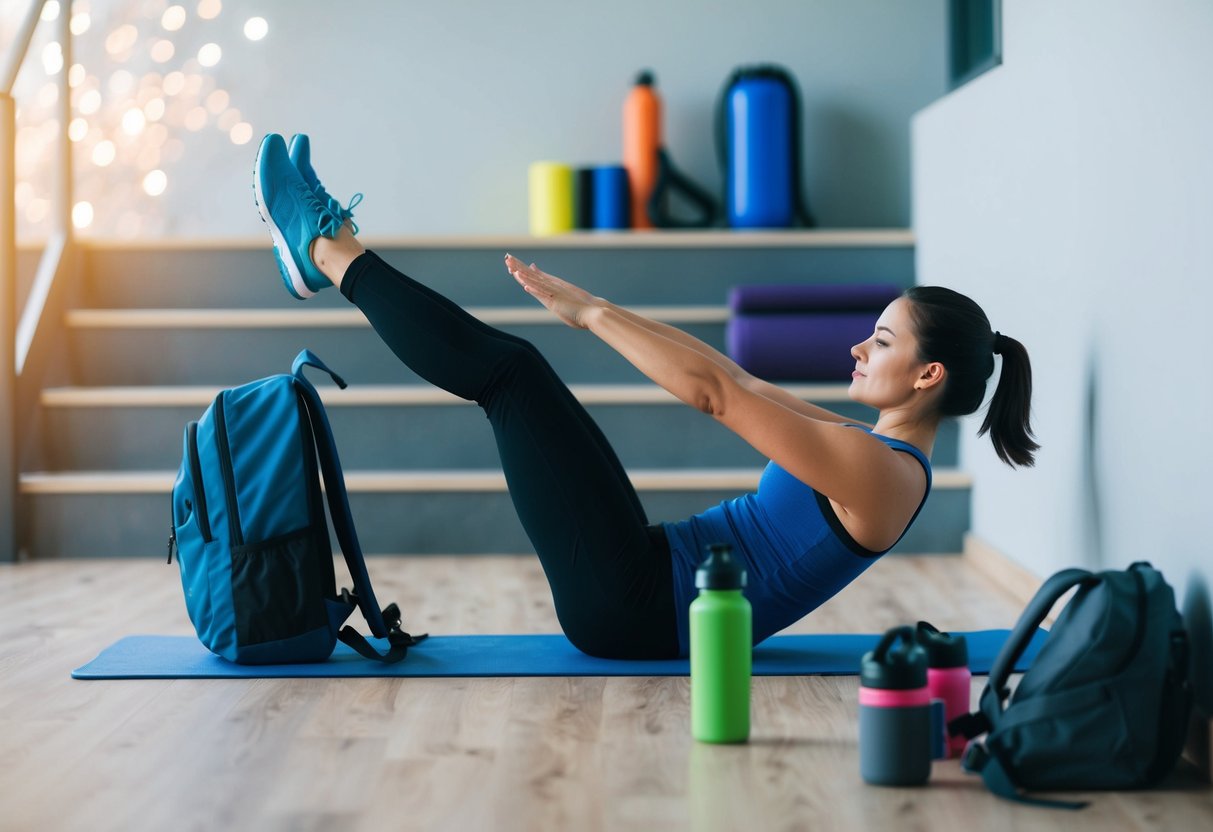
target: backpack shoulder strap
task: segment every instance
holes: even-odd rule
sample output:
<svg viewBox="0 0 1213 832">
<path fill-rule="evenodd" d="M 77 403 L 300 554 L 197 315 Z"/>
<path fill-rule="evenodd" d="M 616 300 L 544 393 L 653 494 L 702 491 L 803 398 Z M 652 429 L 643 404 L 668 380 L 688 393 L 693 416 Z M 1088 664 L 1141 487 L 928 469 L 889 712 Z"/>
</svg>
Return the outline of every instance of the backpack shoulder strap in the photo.
<svg viewBox="0 0 1213 832">
<path fill-rule="evenodd" d="M 1102 579 L 1087 570 L 1072 568 L 1056 573 L 1045 582 L 1025 609 L 996 659 L 990 673 L 988 683 L 982 695 L 982 711 L 992 717 L 1001 712 L 1002 702 L 1010 695 L 1006 685 L 1014 669 L 1034 635 L 1054 605 L 1064 594 L 1077 585 L 1085 583 L 1097 583 Z M 987 697 L 995 709 L 993 713 L 987 707 Z"/>
<path fill-rule="evenodd" d="M 425 636 L 413 637 L 401 630 L 401 614 L 395 603 L 381 610 L 377 603 L 355 529 L 333 434 L 318 393 L 303 373 L 303 366 L 313 366 L 327 373 L 340 388 L 348 387 L 346 382 L 306 348 L 298 354 L 292 366 L 292 375 L 307 407 L 323 475 L 328 503 L 336 534 L 354 585 L 354 596 L 344 593 L 344 601 L 356 601 L 370 627 L 373 636 L 389 639 L 392 648 L 386 656 L 380 654 L 360 635 L 350 627 L 343 628 L 338 635 L 341 640 L 366 657 L 390 663 L 402 659 L 410 646 L 422 640 Z"/>
</svg>

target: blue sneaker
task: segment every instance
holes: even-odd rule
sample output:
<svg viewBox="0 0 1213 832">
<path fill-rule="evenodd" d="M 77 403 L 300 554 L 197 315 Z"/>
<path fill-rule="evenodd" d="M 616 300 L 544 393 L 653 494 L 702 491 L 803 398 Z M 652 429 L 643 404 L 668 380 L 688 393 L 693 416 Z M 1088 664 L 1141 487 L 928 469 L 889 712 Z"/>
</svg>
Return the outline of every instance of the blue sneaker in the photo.
<svg viewBox="0 0 1213 832">
<path fill-rule="evenodd" d="M 263 139 L 256 158 L 254 182 L 255 200 L 262 219 L 270 228 L 276 258 L 287 290 L 299 300 L 306 299 L 332 284 L 316 267 L 310 256 L 310 245 L 319 236 L 335 238 L 343 222 L 315 194 L 291 162 L 285 140 L 279 134 L 270 134 Z"/>
<path fill-rule="evenodd" d="M 356 193 L 351 199 L 348 205 L 344 207 L 324 189 L 310 162 L 310 142 L 307 134 L 294 134 L 289 143 L 289 155 L 291 161 L 321 202 L 333 213 L 340 217 L 342 223 L 349 221 L 354 233 L 358 233 L 358 226 L 353 221 L 353 209 L 363 200 L 362 193 Z"/>
</svg>

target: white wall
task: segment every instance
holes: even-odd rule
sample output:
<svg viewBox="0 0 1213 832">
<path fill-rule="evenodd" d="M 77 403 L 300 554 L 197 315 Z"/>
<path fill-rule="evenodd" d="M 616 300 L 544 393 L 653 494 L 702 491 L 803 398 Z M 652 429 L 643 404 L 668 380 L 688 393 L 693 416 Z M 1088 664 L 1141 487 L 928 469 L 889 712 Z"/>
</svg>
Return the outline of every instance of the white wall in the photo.
<svg viewBox="0 0 1213 832">
<path fill-rule="evenodd" d="M 824 226 L 906 227 L 909 222 L 909 119 L 947 89 L 944 0 L 754 0 L 661 0 L 387 1 L 226 0 L 218 19 L 198 20 L 195 0 L 177 0 L 190 12 L 184 28 L 167 34 L 158 23 L 168 0 L 92 0 L 92 27 L 77 42 L 78 58 L 100 79 L 116 69 L 163 74 L 182 67 L 206 41 L 223 46 L 221 63 L 200 73 L 209 85 L 230 92 L 230 103 L 253 128 L 253 142 L 236 148 L 212 122 L 196 134 L 181 128 L 182 107 L 164 121 L 185 146 L 182 158 L 163 162 L 170 187 L 152 201 L 136 189 L 141 174 L 123 161 L 123 147 L 141 140 L 120 139 L 120 161 L 101 171 L 86 158 L 96 134 L 79 146 L 81 197 L 98 202 L 94 234 L 113 235 L 114 218 L 130 204 L 147 214 L 140 235 L 261 235 L 248 183 L 256 142 L 265 132 L 311 133 L 324 184 L 343 200 L 357 189 L 368 195 L 358 217 L 369 234 L 520 232 L 526 230 L 526 166 L 535 159 L 552 158 L 577 164 L 617 162 L 621 154 L 620 107 L 638 69 L 653 68 L 667 108 L 666 139 L 676 163 L 714 192 L 721 185 L 712 142 L 712 112 L 721 83 L 737 64 L 778 61 L 793 71 L 803 89 L 805 110 L 804 158 L 809 199 Z M 107 58 L 103 48 L 109 32 L 125 22 L 139 28 L 139 46 L 122 62 Z M 115 133 L 122 95 L 110 96 L 94 121 Z M 173 40 L 177 54 L 166 64 L 153 63 L 147 49 L 161 36 Z M 268 19 L 269 36 L 252 44 L 240 32 L 253 14 Z"/>
<path fill-rule="evenodd" d="M 1068 565 L 1120 567 L 1144 558 L 1161 568 L 1207 628 L 1207 585 L 1213 560 L 1213 448 L 1205 425 L 1213 406 L 1213 114 L 1208 88 L 1213 72 L 1213 5 L 1205 0 L 1004 0 L 1004 64 L 919 113 L 913 124 L 913 224 L 918 237 L 918 280 L 966 291 L 985 307 L 995 328 L 1024 341 L 1032 357 L 1036 386 L 1034 422 L 1042 448 L 1036 469 L 1013 472 L 997 460 L 987 440 L 975 438 L 976 420 L 962 447 L 963 465 L 975 474 L 973 532 L 1042 577 Z"/>
</svg>

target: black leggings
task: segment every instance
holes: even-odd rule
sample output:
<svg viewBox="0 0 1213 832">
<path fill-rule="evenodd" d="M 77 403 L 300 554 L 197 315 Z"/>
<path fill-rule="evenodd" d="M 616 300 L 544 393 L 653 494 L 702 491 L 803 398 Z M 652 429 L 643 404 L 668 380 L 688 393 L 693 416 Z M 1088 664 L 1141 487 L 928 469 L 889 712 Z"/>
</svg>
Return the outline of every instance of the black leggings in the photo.
<svg viewBox="0 0 1213 832">
<path fill-rule="evenodd" d="M 678 653 L 671 556 L 661 527 L 650 526 L 640 502 L 618 458 L 593 420 L 531 343 L 482 323 L 446 298 L 405 275 L 368 250 L 350 265 L 341 283 L 342 294 L 359 307 L 386 345 L 411 369 L 432 384 L 481 406 L 492 425 L 509 491 L 519 519 L 537 553 L 552 591 L 557 616 L 567 637 L 579 649 L 593 656 L 640 659 L 675 657 Z"/>
</svg>

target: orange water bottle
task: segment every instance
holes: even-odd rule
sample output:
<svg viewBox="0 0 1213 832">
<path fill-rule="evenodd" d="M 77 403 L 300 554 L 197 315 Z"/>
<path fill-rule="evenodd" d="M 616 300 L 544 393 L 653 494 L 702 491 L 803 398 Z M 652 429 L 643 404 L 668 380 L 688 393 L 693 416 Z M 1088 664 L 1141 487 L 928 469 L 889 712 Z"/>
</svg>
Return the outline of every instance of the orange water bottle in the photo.
<svg viewBox="0 0 1213 832">
<path fill-rule="evenodd" d="M 623 108 L 623 165 L 627 169 L 631 198 L 631 224 L 633 228 L 646 229 L 655 227 L 649 217 L 647 207 L 657 181 L 658 171 L 658 150 L 661 145 L 661 102 L 655 91 L 653 74 L 647 70 L 641 72 L 625 100 Z"/>
</svg>

